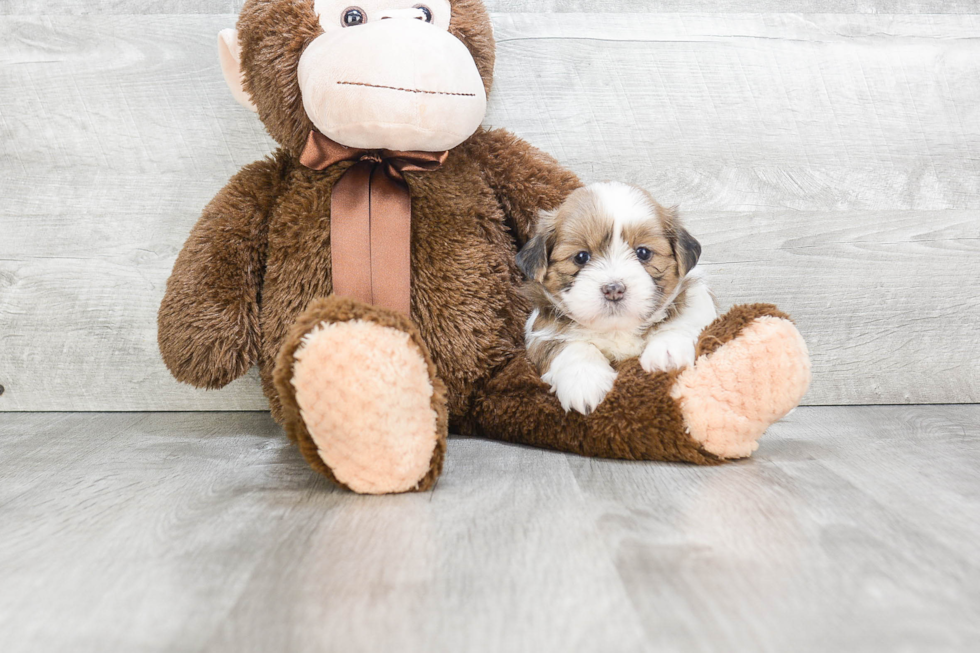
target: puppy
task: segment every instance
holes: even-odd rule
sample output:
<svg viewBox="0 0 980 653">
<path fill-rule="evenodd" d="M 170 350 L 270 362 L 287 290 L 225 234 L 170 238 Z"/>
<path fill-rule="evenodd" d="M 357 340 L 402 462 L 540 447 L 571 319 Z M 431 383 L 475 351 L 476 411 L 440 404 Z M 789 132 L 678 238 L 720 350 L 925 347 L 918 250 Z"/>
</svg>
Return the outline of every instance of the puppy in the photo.
<svg viewBox="0 0 980 653">
<path fill-rule="evenodd" d="M 644 190 L 618 182 L 589 185 L 573 192 L 557 210 L 541 213 L 535 234 L 518 255 L 517 264 L 528 280 L 525 291 L 535 306 L 526 325 L 527 354 L 558 397 L 564 409 L 588 414 L 598 406 L 613 386 L 617 374 L 610 363 L 637 357 L 647 372 L 665 371 L 694 364 L 697 335 L 718 316 L 713 295 L 695 269 L 701 253 L 700 244 L 681 226 L 675 212 L 661 206 Z"/>
</svg>

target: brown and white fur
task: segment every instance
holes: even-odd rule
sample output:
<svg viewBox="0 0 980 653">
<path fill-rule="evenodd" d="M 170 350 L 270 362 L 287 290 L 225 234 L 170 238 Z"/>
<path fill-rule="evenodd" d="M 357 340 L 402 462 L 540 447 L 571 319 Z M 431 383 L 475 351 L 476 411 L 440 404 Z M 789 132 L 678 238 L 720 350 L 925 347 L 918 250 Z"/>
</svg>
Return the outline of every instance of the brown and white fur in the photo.
<svg viewBox="0 0 980 653">
<path fill-rule="evenodd" d="M 527 353 L 566 410 L 589 414 L 612 388 L 617 375 L 611 363 L 639 357 L 642 368 L 651 373 L 693 365 L 698 334 L 718 317 L 714 299 L 696 267 L 702 247 L 681 225 L 674 211 L 660 206 L 645 190 L 621 183 L 606 182 L 575 190 L 557 210 L 542 213 L 535 235 L 518 255 L 518 264 L 528 279 L 527 294 L 535 305 L 526 326 Z"/>
</svg>

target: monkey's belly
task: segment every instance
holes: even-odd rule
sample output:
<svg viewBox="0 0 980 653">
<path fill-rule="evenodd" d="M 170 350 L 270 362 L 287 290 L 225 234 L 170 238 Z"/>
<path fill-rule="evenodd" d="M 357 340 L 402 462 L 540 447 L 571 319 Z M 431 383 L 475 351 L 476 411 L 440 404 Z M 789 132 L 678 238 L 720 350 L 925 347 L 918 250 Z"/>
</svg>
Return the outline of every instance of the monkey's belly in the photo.
<svg viewBox="0 0 980 653">
<path fill-rule="evenodd" d="M 471 385 L 505 362 L 505 357 L 519 340 L 527 310 L 526 303 L 512 279 L 509 267 L 500 252 L 493 253 L 489 247 L 483 252 L 477 247 L 477 254 L 487 254 L 483 259 L 476 255 L 463 265 L 454 254 L 448 254 L 446 269 L 434 274 L 416 275 L 413 285 L 413 316 L 440 375 L 448 386 L 451 410 L 454 394 L 465 395 Z"/>
</svg>

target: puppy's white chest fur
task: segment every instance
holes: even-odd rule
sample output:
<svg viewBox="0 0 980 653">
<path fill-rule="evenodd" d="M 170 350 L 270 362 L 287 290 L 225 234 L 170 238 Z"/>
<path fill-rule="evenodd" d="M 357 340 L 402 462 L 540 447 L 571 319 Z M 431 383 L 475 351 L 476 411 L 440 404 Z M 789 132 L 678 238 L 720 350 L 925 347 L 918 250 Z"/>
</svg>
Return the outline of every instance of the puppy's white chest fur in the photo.
<svg viewBox="0 0 980 653">
<path fill-rule="evenodd" d="M 580 335 L 572 339 L 590 343 L 596 347 L 611 361 L 616 362 L 639 357 L 642 353 L 646 345 L 646 336 L 637 333 L 620 331 L 614 332 L 592 332 L 584 330 Z"/>
</svg>

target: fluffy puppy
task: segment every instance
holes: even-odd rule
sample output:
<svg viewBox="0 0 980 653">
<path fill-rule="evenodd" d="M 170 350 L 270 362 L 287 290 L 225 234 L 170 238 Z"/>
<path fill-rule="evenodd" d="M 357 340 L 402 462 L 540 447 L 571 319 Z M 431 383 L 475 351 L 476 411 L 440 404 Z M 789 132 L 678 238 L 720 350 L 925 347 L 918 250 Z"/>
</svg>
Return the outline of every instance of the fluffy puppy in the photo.
<svg viewBox="0 0 980 653">
<path fill-rule="evenodd" d="M 519 254 L 516 262 L 528 280 L 526 291 L 535 306 L 526 326 L 527 353 L 566 410 L 589 414 L 612 388 L 617 374 L 610 363 L 637 357 L 647 372 L 665 371 L 693 364 L 698 334 L 718 316 L 713 296 L 695 268 L 701 253 L 700 244 L 681 226 L 675 212 L 659 205 L 645 190 L 620 183 L 607 182 L 579 188 L 555 211 L 541 213 L 536 233 Z"/>
</svg>

